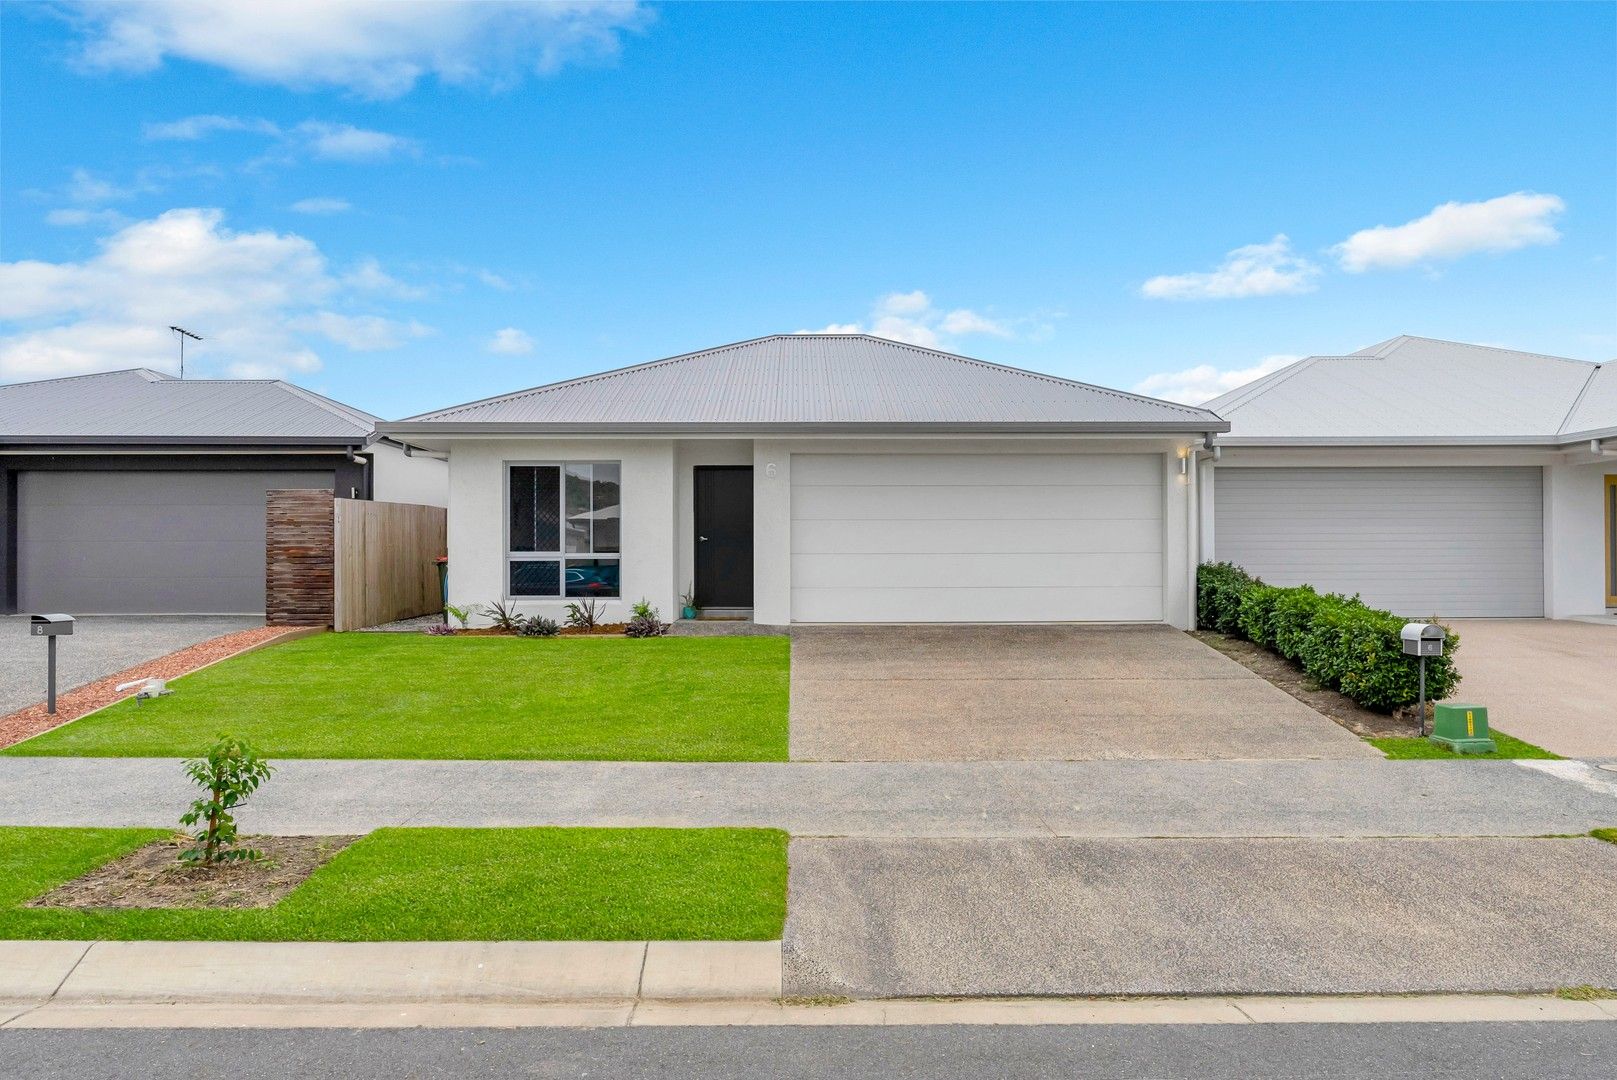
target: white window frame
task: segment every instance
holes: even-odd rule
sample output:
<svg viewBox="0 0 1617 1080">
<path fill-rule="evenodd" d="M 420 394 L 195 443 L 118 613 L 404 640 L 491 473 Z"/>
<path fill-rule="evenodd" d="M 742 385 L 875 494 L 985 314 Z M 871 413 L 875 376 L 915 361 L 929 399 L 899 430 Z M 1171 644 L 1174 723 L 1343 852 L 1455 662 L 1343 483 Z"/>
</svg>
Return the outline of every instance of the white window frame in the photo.
<svg viewBox="0 0 1617 1080">
<path fill-rule="evenodd" d="M 569 459 L 565 460 L 511 460 L 502 462 L 502 533 L 504 554 L 502 574 L 502 598 L 509 602 L 542 601 L 570 602 L 588 598 L 566 596 L 566 566 L 568 560 L 615 561 L 619 564 L 619 594 L 615 597 L 600 597 L 605 601 L 621 600 L 624 594 L 622 579 L 622 460 L 598 459 Z M 566 540 L 566 483 L 568 466 L 583 466 L 611 465 L 619 468 L 620 500 L 620 520 L 619 551 L 615 553 L 584 553 L 560 551 L 511 551 L 511 511 L 510 491 L 511 470 L 516 467 L 556 467 L 559 471 L 558 498 L 558 544 L 564 548 Z M 511 565 L 515 562 L 558 562 L 558 593 L 551 595 L 513 594 L 511 590 Z"/>
</svg>

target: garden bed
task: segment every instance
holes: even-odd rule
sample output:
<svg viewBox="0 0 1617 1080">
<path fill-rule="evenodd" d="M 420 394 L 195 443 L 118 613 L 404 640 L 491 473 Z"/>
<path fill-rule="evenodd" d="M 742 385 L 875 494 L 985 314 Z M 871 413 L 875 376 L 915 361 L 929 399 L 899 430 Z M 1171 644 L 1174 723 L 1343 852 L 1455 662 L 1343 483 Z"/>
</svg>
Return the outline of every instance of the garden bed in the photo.
<svg viewBox="0 0 1617 1080">
<path fill-rule="evenodd" d="M 1313 709 L 1362 738 L 1419 736 L 1415 710 L 1399 710 L 1390 715 L 1365 708 L 1339 692 L 1319 686 L 1299 665 L 1250 641 L 1213 631 L 1201 630 L 1192 635 Z"/>
<path fill-rule="evenodd" d="M 237 847 L 256 850 L 263 856 L 256 860 L 237 860 L 209 866 L 180 861 L 179 854 L 193 844 L 189 838 L 181 836 L 152 842 L 60 885 L 26 905 L 35 908 L 151 909 L 156 908 L 221 909 L 267 908 L 281 900 L 354 840 L 357 836 L 273 836 L 243 837 Z"/>
</svg>

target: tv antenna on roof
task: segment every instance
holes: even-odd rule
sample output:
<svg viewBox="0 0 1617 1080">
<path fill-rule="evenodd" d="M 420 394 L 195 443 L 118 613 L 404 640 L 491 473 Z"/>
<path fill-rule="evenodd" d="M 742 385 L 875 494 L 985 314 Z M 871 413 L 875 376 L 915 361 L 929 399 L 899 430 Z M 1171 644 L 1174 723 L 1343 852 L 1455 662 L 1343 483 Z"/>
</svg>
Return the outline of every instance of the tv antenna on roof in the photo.
<svg viewBox="0 0 1617 1080">
<path fill-rule="evenodd" d="M 199 342 L 203 340 L 201 336 L 176 325 L 172 325 L 168 328 L 178 334 L 180 355 L 180 378 L 184 380 L 184 343 L 187 337 Z"/>
</svg>

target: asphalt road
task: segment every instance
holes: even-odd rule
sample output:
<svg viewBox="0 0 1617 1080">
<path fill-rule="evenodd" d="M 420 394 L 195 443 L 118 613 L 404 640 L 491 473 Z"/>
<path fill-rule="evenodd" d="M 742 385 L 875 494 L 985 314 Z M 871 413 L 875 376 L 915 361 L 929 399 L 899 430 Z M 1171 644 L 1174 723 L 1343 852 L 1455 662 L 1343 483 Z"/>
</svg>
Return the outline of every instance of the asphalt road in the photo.
<svg viewBox="0 0 1617 1080">
<path fill-rule="evenodd" d="M 251 1080 L 330 1080 L 500 1077 L 729 1080 L 881 1077 L 885 1080 L 978 1080 L 1002 1077 L 1060 1077 L 1068 1080 L 1343 1080 L 1350 1078 L 1446 1080 L 1577 1080 L 1609 1077 L 1617 1052 L 1617 1023 L 1540 1023 L 1175 1026 L 531 1029 L 0 1031 L 0 1075 L 50 1080 L 146 1077 Z"/>
</svg>

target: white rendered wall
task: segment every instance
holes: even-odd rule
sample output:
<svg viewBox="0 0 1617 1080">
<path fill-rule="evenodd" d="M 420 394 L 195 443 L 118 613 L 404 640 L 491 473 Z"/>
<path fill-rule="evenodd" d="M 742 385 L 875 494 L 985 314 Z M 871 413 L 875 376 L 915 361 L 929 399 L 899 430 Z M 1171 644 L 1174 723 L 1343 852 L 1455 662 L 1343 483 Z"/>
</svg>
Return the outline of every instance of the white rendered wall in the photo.
<svg viewBox="0 0 1617 1080">
<path fill-rule="evenodd" d="M 442 506 L 448 506 L 448 462 L 436 458 L 419 455 L 408 456 L 398 447 L 376 442 L 367 451 L 373 454 L 373 499 L 382 501 Z"/>
<path fill-rule="evenodd" d="M 1546 612 L 1552 619 L 1606 612 L 1606 544 L 1604 512 L 1605 476 L 1617 473 L 1617 460 L 1588 464 L 1564 464 L 1545 467 L 1545 488 Z"/>
<path fill-rule="evenodd" d="M 666 621 L 677 615 L 675 454 L 672 440 L 617 440 L 595 439 L 486 441 L 469 439 L 453 441 L 450 452 L 448 525 L 450 602 L 458 606 L 482 606 L 506 597 L 506 551 L 505 467 L 507 463 L 566 461 L 617 461 L 622 466 L 621 598 L 601 601 L 604 622 L 627 621 L 630 606 L 643 597 L 657 607 Z M 565 614 L 567 599 L 516 598 L 509 602 L 523 614 L 541 614 L 560 620 Z"/>
</svg>

